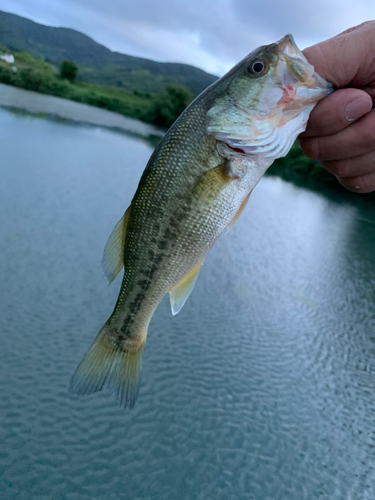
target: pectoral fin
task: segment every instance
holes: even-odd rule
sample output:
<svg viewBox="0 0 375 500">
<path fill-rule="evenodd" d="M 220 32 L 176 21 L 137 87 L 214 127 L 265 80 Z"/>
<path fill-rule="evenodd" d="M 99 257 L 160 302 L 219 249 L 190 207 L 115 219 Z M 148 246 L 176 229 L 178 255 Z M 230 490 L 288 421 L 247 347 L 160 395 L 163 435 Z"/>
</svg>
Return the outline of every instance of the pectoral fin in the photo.
<svg viewBox="0 0 375 500">
<path fill-rule="evenodd" d="M 199 199 L 207 203 L 211 202 L 211 201 L 216 199 L 225 188 L 233 181 L 233 177 L 227 176 L 227 169 L 226 162 L 208 171 L 203 175 L 199 179 L 194 186 L 192 191 L 194 196 Z"/>
<path fill-rule="evenodd" d="M 126 233 L 130 211 L 130 206 L 126 211 L 124 215 L 116 225 L 107 242 L 104 251 L 102 261 L 102 267 L 108 284 L 111 284 L 118 274 L 124 267 L 124 250 Z"/>
<path fill-rule="evenodd" d="M 175 315 L 180 311 L 191 293 L 193 289 L 201 267 L 202 261 L 194 268 L 176 285 L 171 289 L 170 294 L 170 299 L 172 314 Z"/>
<path fill-rule="evenodd" d="M 238 210 L 233 218 L 230 222 L 227 227 L 227 232 L 232 228 L 241 215 L 247 204 L 251 193 L 251 191 L 246 197 L 240 206 Z"/>
</svg>

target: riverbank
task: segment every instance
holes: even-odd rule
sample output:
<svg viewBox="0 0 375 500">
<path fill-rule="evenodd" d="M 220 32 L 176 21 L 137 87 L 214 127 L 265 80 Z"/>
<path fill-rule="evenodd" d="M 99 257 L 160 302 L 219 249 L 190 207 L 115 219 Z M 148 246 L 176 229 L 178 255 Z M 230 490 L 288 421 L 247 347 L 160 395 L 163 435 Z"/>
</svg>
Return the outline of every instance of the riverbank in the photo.
<svg viewBox="0 0 375 500">
<path fill-rule="evenodd" d="M 180 85 L 174 84 L 169 84 L 161 91 L 157 93 L 144 92 L 137 90 L 129 92 L 121 88 L 96 84 L 85 81 L 76 81 L 79 77 L 80 69 L 73 65 L 76 74 L 64 75 L 62 65 L 60 71 L 54 66 L 41 59 L 34 59 L 31 55 L 24 52 L 16 52 L 10 56 L 15 59 L 12 66 L 7 62 L 0 60 L 0 82 L 9 85 L 19 88 L 66 99 L 108 110 L 155 125 L 169 128 L 185 108 L 193 100 L 193 95 Z"/>
<path fill-rule="evenodd" d="M 140 121 L 136 119 L 126 117 L 117 113 L 80 103 L 57 97 L 42 94 L 32 91 L 16 88 L 12 86 L 0 83 L 0 106 L 11 109 L 18 110 L 22 110 L 35 115 L 44 115 L 91 125 L 104 127 L 114 129 L 125 132 L 129 134 L 138 135 L 148 139 L 151 138 L 160 139 L 164 134 L 164 130 L 157 127 Z"/>
</svg>

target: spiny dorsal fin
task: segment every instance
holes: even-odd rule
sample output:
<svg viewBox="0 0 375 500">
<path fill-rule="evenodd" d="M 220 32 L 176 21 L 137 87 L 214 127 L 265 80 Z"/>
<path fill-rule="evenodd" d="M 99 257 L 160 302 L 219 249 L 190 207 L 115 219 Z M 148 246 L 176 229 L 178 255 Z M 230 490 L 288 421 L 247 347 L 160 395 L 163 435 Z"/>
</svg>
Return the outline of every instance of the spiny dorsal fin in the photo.
<svg viewBox="0 0 375 500">
<path fill-rule="evenodd" d="M 102 266 L 108 285 L 111 284 L 118 274 L 124 267 L 124 249 L 126 232 L 130 210 L 130 206 L 126 211 L 124 215 L 116 225 L 107 242 L 104 251 L 102 261 Z"/>
<path fill-rule="evenodd" d="M 170 299 L 172 314 L 175 315 L 180 311 L 191 293 L 193 289 L 201 267 L 202 261 L 194 268 L 175 285 L 170 291 Z"/>
<path fill-rule="evenodd" d="M 247 204 L 251 193 L 251 191 L 246 197 L 240 206 L 238 210 L 233 218 L 230 222 L 227 227 L 227 232 L 232 228 L 241 215 Z"/>
</svg>

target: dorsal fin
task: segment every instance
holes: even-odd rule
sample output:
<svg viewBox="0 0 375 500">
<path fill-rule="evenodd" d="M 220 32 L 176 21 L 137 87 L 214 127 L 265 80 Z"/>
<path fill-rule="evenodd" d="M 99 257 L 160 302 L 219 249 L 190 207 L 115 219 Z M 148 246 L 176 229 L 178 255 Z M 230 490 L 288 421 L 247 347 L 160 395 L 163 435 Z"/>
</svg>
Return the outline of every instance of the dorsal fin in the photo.
<svg viewBox="0 0 375 500">
<path fill-rule="evenodd" d="M 116 225 L 107 242 L 104 251 L 102 261 L 102 268 L 108 284 L 111 284 L 118 274 L 124 267 L 124 250 L 126 233 L 130 211 L 130 206 L 126 211 L 124 215 Z"/>
<path fill-rule="evenodd" d="M 182 308 L 193 289 L 201 267 L 202 263 L 201 262 L 194 268 L 177 283 L 170 291 L 170 299 L 172 314 L 176 315 Z"/>
</svg>

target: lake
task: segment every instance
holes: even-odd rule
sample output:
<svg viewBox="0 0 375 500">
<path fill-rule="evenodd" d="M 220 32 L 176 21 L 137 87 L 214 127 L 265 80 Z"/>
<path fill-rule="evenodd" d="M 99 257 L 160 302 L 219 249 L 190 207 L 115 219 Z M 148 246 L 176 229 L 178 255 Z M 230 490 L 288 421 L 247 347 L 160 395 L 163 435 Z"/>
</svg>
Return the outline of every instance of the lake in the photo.
<svg viewBox="0 0 375 500">
<path fill-rule="evenodd" d="M 152 319 L 143 360 L 142 386 L 135 409 L 123 412 L 115 403 L 113 396 L 105 392 L 85 397 L 72 396 L 66 391 L 74 370 L 114 306 L 121 280 L 107 287 L 99 265 L 106 240 L 130 202 L 152 149 L 146 140 L 96 126 L 37 118 L 0 109 L 1 155 L 0 210 L 0 326 L 2 345 L 0 351 L 0 498 L 7 500 L 118 500 L 276 500 L 374 500 L 375 492 L 375 208 L 372 198 L 338 191 L 331 194 L 299 188 L 277 178 L 265 177 L 256 188 L 242 217 L 226 236 L 221 237 L 205 261 L 194 290 L 182 311 L 174 318 L 166 296 Z"/>
</svg>

